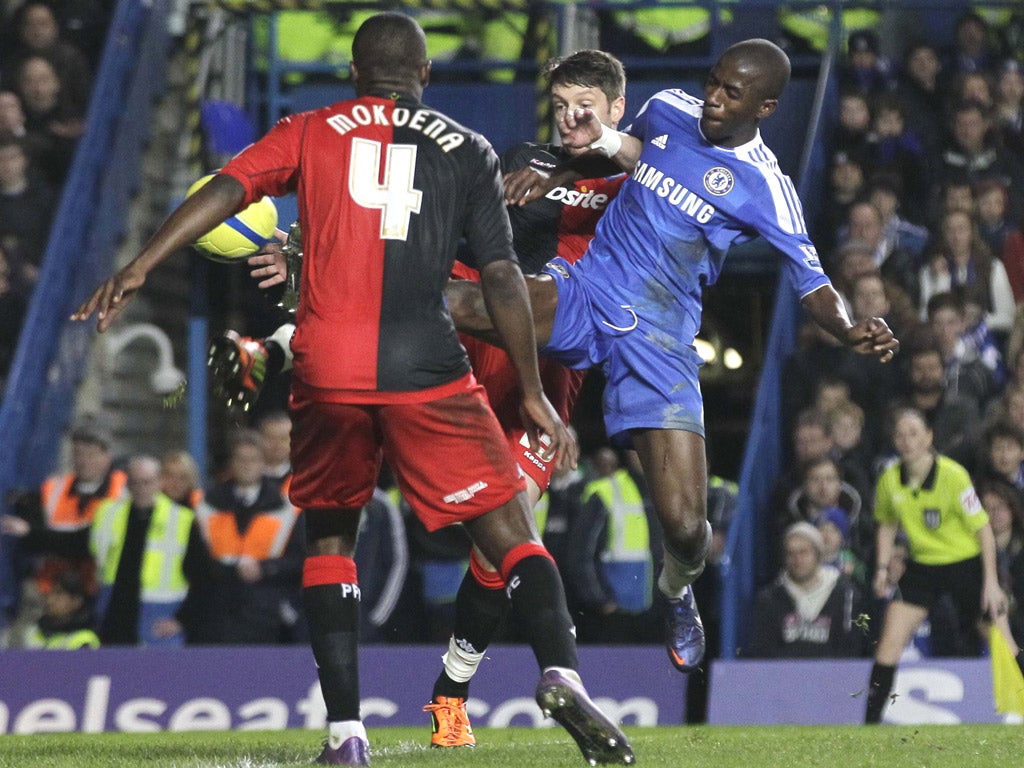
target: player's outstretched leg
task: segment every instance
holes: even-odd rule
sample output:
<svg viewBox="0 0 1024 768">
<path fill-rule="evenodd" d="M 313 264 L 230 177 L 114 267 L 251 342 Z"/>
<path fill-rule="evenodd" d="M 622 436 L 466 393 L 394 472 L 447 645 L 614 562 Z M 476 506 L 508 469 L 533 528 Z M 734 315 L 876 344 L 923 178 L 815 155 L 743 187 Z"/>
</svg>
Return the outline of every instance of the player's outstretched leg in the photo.
<svg viewBox="0 0 1024 768">
<path fill-rule="evenodd" d="M 237 404 L 244 410 L 248 410 L 258 397 L 265 380 L 268 356 L 266 348 L 262 340 L 243 337 L 234 331 L 229 330 L 221 336 L 214 339 L 211 343 L 208 356 L 208 364 L 215 395 L 219 399 L 223 399 L 229 407 Z"/>
<path fill-rule="evenodd" d="M 689 673 L 698 668 L 703 660 L 706 648 L 705 632 L 693 592 L 691 584 L 703 570 L 705 558 L 711 542 L 711 526 L 706 524 L 706 544 L 699 557 L 689 561 L 683 560 L 666 546 L 663 570 L 659 580 L 659 587 L 666 598 L 663 608 L 666 647 L 671 662 L 680 672 Z M 680 578 L 689 582 L 680 589 L 671 582 Z"/>
<path fill-rule="evenodd" d="M 536 700 L 545 715 L 553 718 L 566 729 L 576 742 L 582 754 L 590 765 L 607 764 L 631 765 L 635 763 L 635 755 L 620 728 L 597 707 L 587 694 L 577 673 L 571 670 L 554 667 L 544 671 L 536 689 Z"/>
<path fill-rule="evenodd" d="M 475 673 L 490 642 L 493 638 L 509 609 L 509 603 L 500 574 L 482 566 L 475 549 L 470 558 L 470 566 L 465 575 L 457 595 L 454 625 L 447 652 L 443 656 L 443 668 L 434 685 L 431 702 L 423 708 L 431 714 L 432 725 L 431 746 L 440 748 L 473 747 L 476 743 L 466 708 L 471 678 Z"/>
<path fill-rule="evenodd" d="M 472 538 L 489 562 L 499 564 L 515 620 L 530 644 L 542 673 L 537 690 L 538 704 L 568 730 L 590 764 L 605 763 L 631 764 L 636 760 L 627 740 L 619 727 L 600 711 L 587 695 L 577 672 L 578 662 L 573 624 L 566 605 L 564 589 L 553 558 L 538 540 L 523 493 L 501 507 L 464 523 Z"/>
</svg>

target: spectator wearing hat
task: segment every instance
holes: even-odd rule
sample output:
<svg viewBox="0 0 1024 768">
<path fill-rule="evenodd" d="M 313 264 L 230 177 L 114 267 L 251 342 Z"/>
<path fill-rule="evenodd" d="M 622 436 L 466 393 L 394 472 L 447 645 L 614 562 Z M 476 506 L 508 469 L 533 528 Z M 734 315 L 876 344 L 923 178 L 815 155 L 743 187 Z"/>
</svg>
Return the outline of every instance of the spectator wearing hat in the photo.
<svg viewBox="0 0 1024 768">
<path fill-rule="evenodd" d="M 25 581 L 22 597 L 23 620 L 34 622 L 42 607 L 38 596 L 49 589 L 56 574 L 71 567 L 80 573 L 90 595 L 96 594 L 95 566 L 89 547 L 90 529 L 98 507 L 104 500 L 121 498 L 125 492 L 126 474 L 113 468 L 111 431 L 98 417 L 90 415 L 82 418 L 71 431 L 71 471 L 51 475 L 42 485 L 38 493 L 23 494 L 14 502 L 15 513 L 0 517 L 0 532 L 18 539 L 16 555 L 22 562 L 22 569 L 33 576 Z"/>
<path fill-rule="evenodd" d="M 854 30 L 849 36 L 846 62 L 840 73 L 840 84 L 845 89 L 855 90 L 867 95 L 875 95 L 892 91 L 895 87 L 895 81 L 889 61 L 881 55 L 878 35 L 869 29 Z"/>
<path fill-rule="evenodd" d="M 821 533 L 815 526 L 806 522 L 798 522 L 787 528 L 784 537 L 785 564 L 776 581 L 759 592 L 755 602 L 753 627 L 749 644 L 742 651 L 743 656 L 753 658 L 836 658 L 865 656 L 868 651 L 868 639 L 858 620 L 865 608 L 865 596 L 851 578 L 833 566 L 824 564 L 825 546 Z"/>
</svg>

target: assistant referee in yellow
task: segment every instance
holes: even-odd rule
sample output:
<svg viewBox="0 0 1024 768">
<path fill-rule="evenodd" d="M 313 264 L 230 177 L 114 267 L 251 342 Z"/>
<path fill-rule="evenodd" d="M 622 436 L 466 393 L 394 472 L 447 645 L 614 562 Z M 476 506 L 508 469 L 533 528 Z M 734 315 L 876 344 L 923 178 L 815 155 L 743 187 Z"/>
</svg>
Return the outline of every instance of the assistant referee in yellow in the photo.
<svg viewBox="0 0 1024 768">
<path fill-rule="evenodd" d="M 959 615 L 972 625 L 985 616 L 997 622 L 1017 653 L 1009 632 L 1006 597 L 998 583 L 995 540 L 986 514 L 974 489 L 969 474 L 960 464 L 933 451 L 933 434 L 920 410 L 907 408 L 895 414 L 893 439 L 900 460 L 881 474 L 876 487 L 874 516 L 877 523 L 877 568 L 873 583 L 876 596 L 883 599 L 890 593 L 889 565 L 897 532 L 901 526 L 909 543 L 909 558 L 895 598 L 888 605 L 871 672 L 865 718 L 866 723 L 879 723 L 893 685 L 897 663 L 905 646 L 928 615 L 936 600 L 949 594 Z"/>
</svg>

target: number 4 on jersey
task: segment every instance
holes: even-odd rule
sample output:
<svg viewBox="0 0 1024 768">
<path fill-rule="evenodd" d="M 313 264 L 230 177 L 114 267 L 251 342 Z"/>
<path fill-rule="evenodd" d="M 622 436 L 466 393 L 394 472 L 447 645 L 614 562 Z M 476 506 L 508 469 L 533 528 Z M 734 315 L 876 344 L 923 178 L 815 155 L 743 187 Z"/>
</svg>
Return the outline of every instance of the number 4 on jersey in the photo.
<svg viewBox="0 0 1024 768">
<path fill-rule="evenodd" d="M 407 240 L 411 214 L 420 212 L 423 192 L 413 187 L 417 149 L 416 145 L 388 144 L 383 176 L 384 181 L 380 184 L 381 142 L 354 137 L 352 144 L 348 190 L 353 200 L 362 207 L 381 210 L 380 238 L 384 239 Z"/>
</svg>

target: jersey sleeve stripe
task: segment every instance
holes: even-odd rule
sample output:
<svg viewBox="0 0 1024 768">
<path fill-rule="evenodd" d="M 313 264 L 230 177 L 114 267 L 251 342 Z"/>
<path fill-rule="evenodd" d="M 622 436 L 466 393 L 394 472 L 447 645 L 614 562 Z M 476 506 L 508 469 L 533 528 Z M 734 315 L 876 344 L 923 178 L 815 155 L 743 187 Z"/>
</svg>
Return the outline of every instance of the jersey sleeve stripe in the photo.
<svg viewBox="0 0 1024 768">
<path fill-rule="evenodd" d="M 801 209 L 794 190 L 786 177 L 778 169 L 776 160 L 761 144 L 751 149 L 745 159 L 758 171 L 768 187 L 774 207 L 776 220 L 781 230 L 790 234 L 805 234 L 806 228 Z"/>
<path fill-rule="evenodd" d="M 700 117 L 702 112 L 703 105 L 703 101 L 694 97 L 679 89 L 669 89 L 656 93 L 650 100 L 657 100 L 665 103 L 694 117 Z"/>
</svg>

